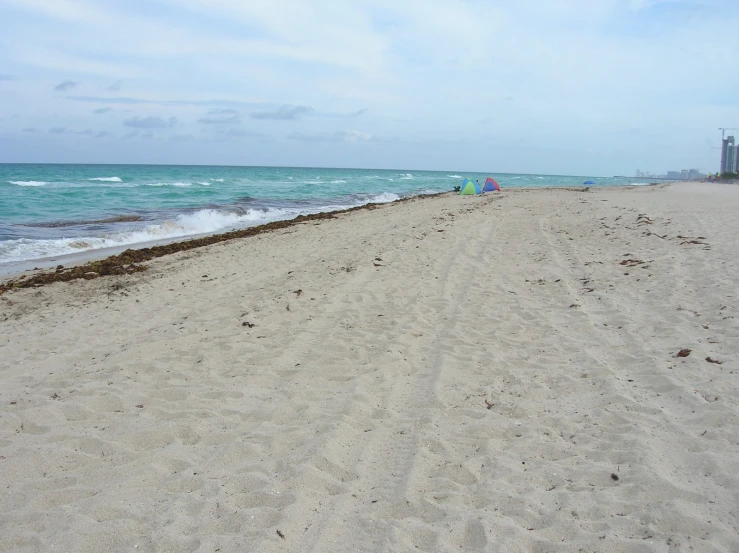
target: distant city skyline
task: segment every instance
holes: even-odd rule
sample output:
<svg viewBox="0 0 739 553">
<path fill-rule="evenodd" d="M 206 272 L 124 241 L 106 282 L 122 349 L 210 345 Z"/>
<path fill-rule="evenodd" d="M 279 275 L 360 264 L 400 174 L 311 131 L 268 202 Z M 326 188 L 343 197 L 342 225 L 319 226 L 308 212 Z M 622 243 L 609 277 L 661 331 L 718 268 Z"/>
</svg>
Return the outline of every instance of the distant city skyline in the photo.
<svg viewBox="0 0 739 553">
<path fill-rule="evenodd" d="M 656 174 L 648 172 L 644 172 L 637 169 L 635 172 L 635 178 L 650 178 L 682 180 L 698 180 L 707 177 L 707 174 L 702 173 L 699 169 L 692 169 L 670 170 L 667 171 L 663 174 Z"/>
</svg>

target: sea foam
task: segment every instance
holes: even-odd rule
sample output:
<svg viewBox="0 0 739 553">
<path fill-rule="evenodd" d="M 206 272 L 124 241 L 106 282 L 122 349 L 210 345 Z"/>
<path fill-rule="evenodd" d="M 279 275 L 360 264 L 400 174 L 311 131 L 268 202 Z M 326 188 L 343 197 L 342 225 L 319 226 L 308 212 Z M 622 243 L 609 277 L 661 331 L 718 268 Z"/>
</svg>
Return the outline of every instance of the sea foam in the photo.
<svg viewBox="0 0 739 553">
<path fill-rule="evenodd" d="M 178 182 L 152 182 L 150 183 L 144 183 L 144 186 L 160 187 L 164 186 L 187 187 L 192 186 L 192 183 Z M 204 183 L 199 183 L 202 184 Z"/>
<path fill-rule="evenodd" d="M 7 181 L 11 184 L 17 185 L 19 186 L 38 187 L 46 185 L 50 183 L 43 181 Z"/>
<path fill-rule="evenodd" d="M 401 198 L 396 194 L 388 192 L 386 192 L 369 198 L 368 203 L 387 203 L 399 200 Z"/>
<path fill-rule="evenodd" d="M 32 239 L 24 238 L 0 242 L 0 262 L 12 262 L 78 253 L 85 251 L 144 243 L 196 235 L 213 233 L 239 227 L 245 227 L 276 220 L 292 218 L 300 213 L 296 209 L 284 209 L 248 210 L 238 213 L 221 211 L 213 209 L 203 209 L 192 213 L 180 214 L 176 218 L 149 225 L 141 229 L 110 233 L 99 236 L 51 239 Z"/>
<path fill-rule="evenodd" d="M 117 177 L 118 176 L 115 176 L 111 177 L 99 177 L 87 179 L 90 181 L 114 182 L 122 182 L 121 178 Z"/>
</svg>

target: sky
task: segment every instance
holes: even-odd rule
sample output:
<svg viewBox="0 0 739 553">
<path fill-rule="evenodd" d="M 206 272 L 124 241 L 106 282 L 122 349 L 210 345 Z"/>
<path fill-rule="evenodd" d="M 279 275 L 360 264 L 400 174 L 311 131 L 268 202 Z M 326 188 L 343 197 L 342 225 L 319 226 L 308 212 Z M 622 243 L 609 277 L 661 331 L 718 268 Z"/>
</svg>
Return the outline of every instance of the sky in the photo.
<svg viewBox="0 0 739 553">
<path fill-rule="evenodd" d="M 0 0 L 0 162 L 63 163 L 134 163 L 351 167 L 586 175 L 633 175 L 636 169 L 660 173 L 687 168 L 718 171 L 722 127 L 739 127 L 739 3 L 735 0 L 203 0 Z"/>
</svg>

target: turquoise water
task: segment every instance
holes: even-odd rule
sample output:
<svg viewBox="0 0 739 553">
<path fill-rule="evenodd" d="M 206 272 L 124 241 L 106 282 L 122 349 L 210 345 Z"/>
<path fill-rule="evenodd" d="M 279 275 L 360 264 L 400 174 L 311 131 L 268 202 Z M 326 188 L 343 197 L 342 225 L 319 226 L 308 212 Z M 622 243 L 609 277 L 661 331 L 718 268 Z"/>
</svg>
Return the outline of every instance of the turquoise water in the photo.
<svg viewBox="0 0 739 553">
<path fill-rule="evenodd" d="M 466 176 L 483 182 L 487 174 L 452 172 L 303 168 L 190 166 L 9 164 L 0 164 L 0 264 L 46 258 L 104 248 L 130 245 L 224 231 L 317 212 L 345 208 L 373 202 L 387 202 L 411 195 L 452 190 Z M 502 187 L 563 186 L 582 185 L 585 180 L 593 180 L 599 185 L 629 185 L 627 178 L 576 177 L 492 173 Z"/>
</svg>

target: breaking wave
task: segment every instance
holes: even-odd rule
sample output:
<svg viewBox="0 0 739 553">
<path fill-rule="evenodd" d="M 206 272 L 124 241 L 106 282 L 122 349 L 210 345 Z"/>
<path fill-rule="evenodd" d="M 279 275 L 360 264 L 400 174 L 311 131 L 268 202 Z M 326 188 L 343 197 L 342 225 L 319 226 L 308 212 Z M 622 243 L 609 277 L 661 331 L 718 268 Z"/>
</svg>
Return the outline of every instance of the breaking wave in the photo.
<svg viewBox="0 0 739 553">
<path fill-rule="evenodd" d="M 51 183 L 49 183 L 44 181 L 7 181 L 11 184 L 12 184 L 20 186 L 37 187 L 44 186 Z"/>
<path fill-rule="evenodd" d="M 164 186 L 187 187 L 192 186 L 192 183 L 182 182 L 151 182 L 149 183 L 144 183 L 143 186 L 160 187 Z M 207 183 L 198 183 L 208 186 L 210 185 Z"/>
<path fill-rule="evenodd" d="M 217 209 L 203 209 L 188 213 L 183 213 L 173 218 L 137 228 L 110 232 L 96 236 L 48 239 L 37 239 L 25 238 L 9 240 L 0 242 L 0 262 L 14 262 L 80 253 L 91 250 L 127 246 L 215 233 L 258 225 L 279 220 L 286 220 L 304 214 L 338 210 L 369 203 L 388 203 L 398 200 L 402 196 L 389 192 L 355 199 L 347 205 L 335 205 L 327 206 L 250 209 L 239 207 L 227 210 Z M 92 221 L 78 221 L 77 224 L 120 222 L 136 222 L 139 216 L 121 216 Z M 55 224 L 40 224 L 35 226 L 54 228 L 58 226 L 74 226 L 73 222 L 59 222 Z"/>
<path fill-rule="evenodd" d="M 386 192 L 372 197 L 367 201 L 370 203 L 387 203 L 395 201 L 401 199 L 397 194 Z"/>
<path fill-rule="evenodd" d="M 87 179 L 90 181 L 114 182 L 122 182 L 121 178 L 120 178 L 116 176 L 112 177 L 99 177 Z"/>
<path fill-rule="evenodd" d="M 24 238 L 0 242 L 0 261 L 5 262 L 19 261 L 79 253 L 90 250 L 102 249 L 218 232 L 237 227 L 250 226 L 276 220 L 290 218 L 298 214 L 297 210 L 282 209 L 246 210 L 239 212 L 225 212 L 213 209 L 204 209 L 192 213 L 182 214 L 173 219 L 149 225 L 139 229 L 110 233 L 98 236 L 50 239 L 32 239 Z"/>
</svg>

